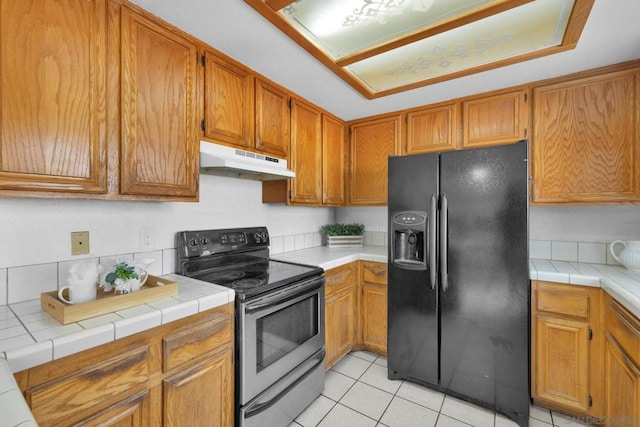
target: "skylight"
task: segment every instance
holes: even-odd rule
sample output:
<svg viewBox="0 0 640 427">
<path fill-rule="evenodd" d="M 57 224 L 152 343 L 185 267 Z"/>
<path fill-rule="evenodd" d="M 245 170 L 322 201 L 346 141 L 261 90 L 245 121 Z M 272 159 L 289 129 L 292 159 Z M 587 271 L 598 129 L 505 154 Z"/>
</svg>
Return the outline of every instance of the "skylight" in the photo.
<svg viewBox="0 0 640 427">
<path fill-rule="evenodd" d="M 576 44 L 594 0 L 294 0 L 244 0 L 341 77 L 368 98 L 374 98 L 433 83 L 573 48 Z"/>
</svg>

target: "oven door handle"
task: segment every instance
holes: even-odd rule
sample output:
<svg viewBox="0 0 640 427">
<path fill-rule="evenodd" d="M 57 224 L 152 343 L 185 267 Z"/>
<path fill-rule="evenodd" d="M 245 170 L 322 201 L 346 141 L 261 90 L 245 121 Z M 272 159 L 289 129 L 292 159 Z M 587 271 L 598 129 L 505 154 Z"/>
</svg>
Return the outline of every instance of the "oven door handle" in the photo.
<svg viewBox="0 0 640 427">
<path fill-rule="evenodd" d="M 298 384 L 310 375 L 315 368 L 324 361 L 326 351 L 322 350 L 315 355 L 298 366 L 291 374 L 298 372 L 303 372 L 303 374 L 292 383 L 281 390 L 276 389 L 264 394 L 264 399 L 256 400 L 248 405 L 245 410 L 245 418 L 250 418 L 268 409 L 277 403 L 278 401 Z"/>
<path fill-rule="evenodd" d="M 324 283 L 324 277 L 320 278 L 322 279 L 314 278 L 293 288 L 286 291 L 279 292 L 274 295 L 262 299 L 261 302 L 254 304 L 248 304 L 245 308 L 245 313 L 250 314 L 259 311 L 278 306 L 289 301 L 321 288 Z"/>
</svg>

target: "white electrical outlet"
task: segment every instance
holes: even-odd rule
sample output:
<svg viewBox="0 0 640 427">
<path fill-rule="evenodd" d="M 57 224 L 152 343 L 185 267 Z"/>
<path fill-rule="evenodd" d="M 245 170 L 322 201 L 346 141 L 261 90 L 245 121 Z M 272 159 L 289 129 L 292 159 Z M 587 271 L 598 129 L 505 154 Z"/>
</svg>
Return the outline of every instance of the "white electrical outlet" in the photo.
<svg viewBox="0 0 640 427">
<path fill-rule="evenodd" d="M 141 249 L 151 249 L 153 246 L 153 237 L 152 230 L 150 229 L 142 228 L 144 229 L 140 229 L 140 245 Z"/>
</svg>

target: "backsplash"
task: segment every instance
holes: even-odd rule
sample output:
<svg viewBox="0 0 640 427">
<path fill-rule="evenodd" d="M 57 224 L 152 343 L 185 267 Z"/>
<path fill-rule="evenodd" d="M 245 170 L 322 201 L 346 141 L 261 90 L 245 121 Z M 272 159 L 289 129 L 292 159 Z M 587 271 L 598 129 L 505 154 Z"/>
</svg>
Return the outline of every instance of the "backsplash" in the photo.
<svg viewBox="0 0 640 427">
<path fill-rule="evenodd" d="M 551 260 L 616 265 L 620 265 L 611 255 L 609 249 L 610 243 L 590 242 L 556 241 L 550 240 L 532 240 L 529 241 L 529 254 L 530 258 Z M 620 247 L 617 251 L 621 250 Z"/>
<path fill-rule="evenodd" d="M 157 260 L 146 269 L 153 275 L 163 275 L 175 272 L 176 248 L 169 248 L 160 250 L 112 255 L 100 257 L 77 258 L 78 259 L 0 269 L 0 306 L 39 298 L 41 293 L 56 290 L 66 285 L 69 268 L 75 263 L 82 261 L 102 262 L 110 259 L 131 260 L 153 259 Z M 318 232 L 281 236 L 271 236 L 270 252 L 274 255 L 323 245 L 322 234 Z M 386 246 L 386 232 L 365 231 L 363 244 L 377 246 Z"/>
</svg>

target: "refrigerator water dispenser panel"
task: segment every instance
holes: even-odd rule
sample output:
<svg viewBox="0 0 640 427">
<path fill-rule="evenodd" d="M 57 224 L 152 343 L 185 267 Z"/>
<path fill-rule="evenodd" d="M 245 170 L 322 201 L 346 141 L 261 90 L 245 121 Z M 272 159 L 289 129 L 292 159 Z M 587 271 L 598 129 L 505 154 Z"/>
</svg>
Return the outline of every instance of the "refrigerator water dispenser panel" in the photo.
<svg viewBox="0 0 640 427">
<path fill-rule="evenodd" d="M 392 262 L 400 268 L 415 270 L 426 270 L 427 266 L 427 225 L 428 217 L 426 212 L 414 211 L 395 212 L 392 219 Z"/>
</svg>

